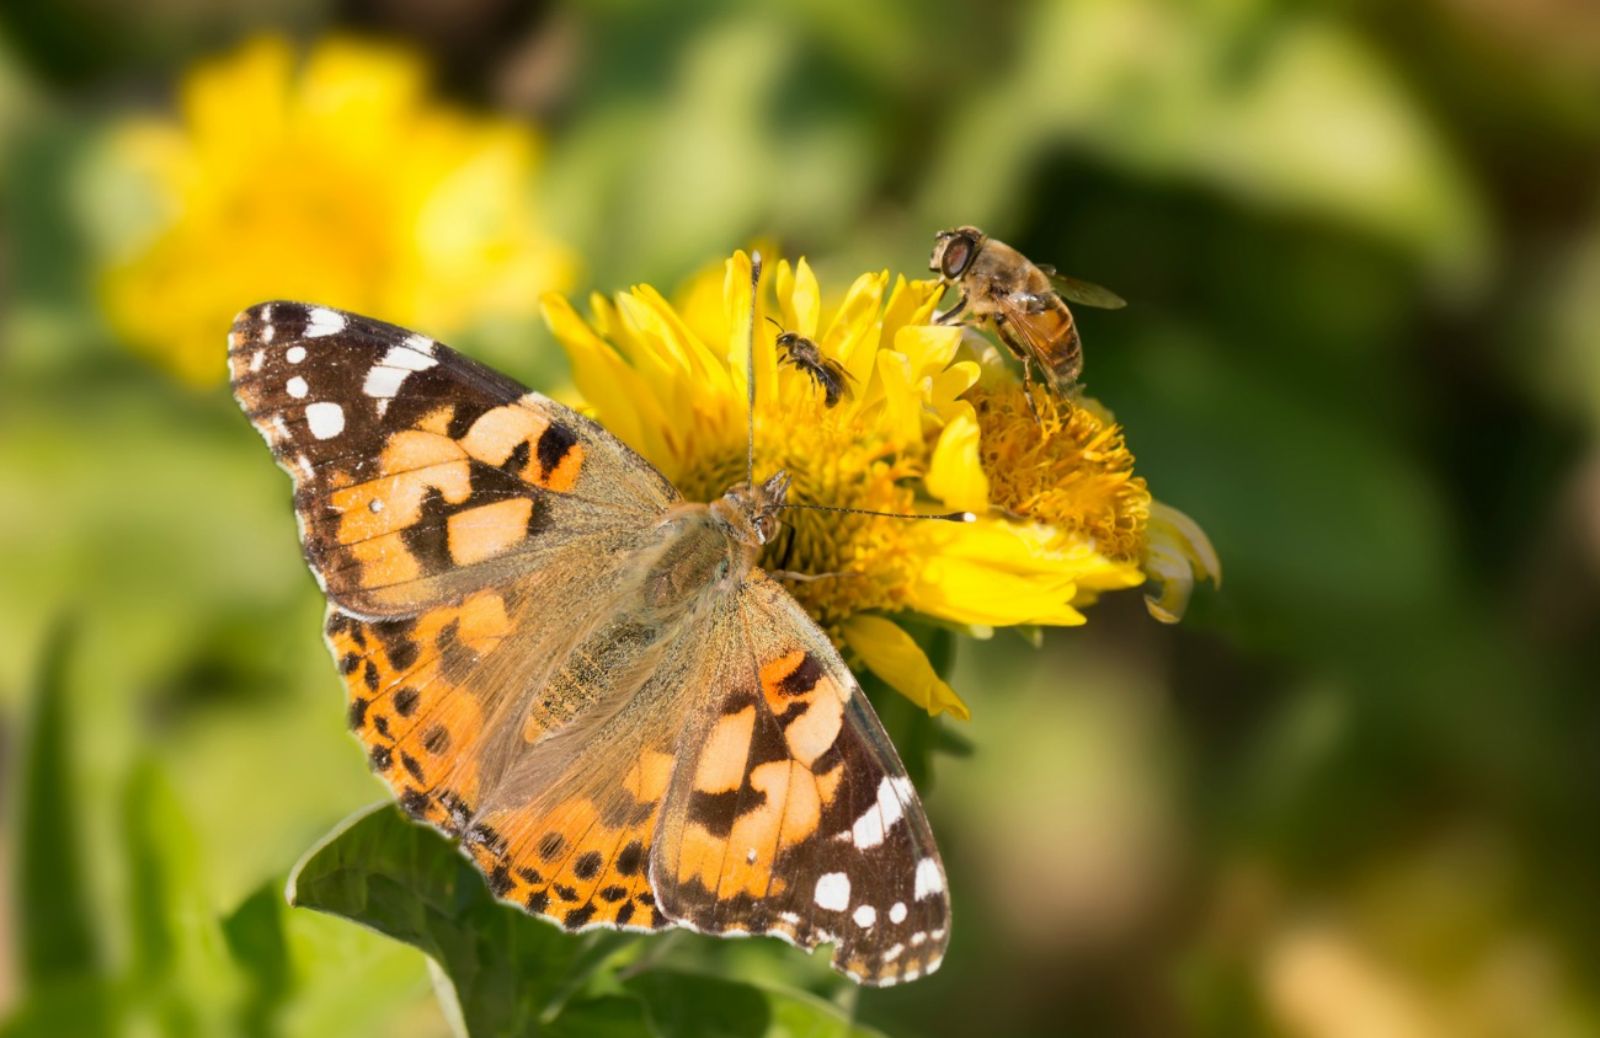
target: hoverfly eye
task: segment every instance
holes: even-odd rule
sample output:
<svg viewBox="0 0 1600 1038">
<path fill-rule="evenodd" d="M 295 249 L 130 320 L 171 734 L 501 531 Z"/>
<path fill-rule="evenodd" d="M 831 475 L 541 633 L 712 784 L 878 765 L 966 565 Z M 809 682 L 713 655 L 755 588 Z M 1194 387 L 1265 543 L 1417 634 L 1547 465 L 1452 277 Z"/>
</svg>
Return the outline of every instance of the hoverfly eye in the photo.
<svg viewBox="0 0 1600 1038">
<path fill-rule="evenodd" d="M 946 277 L 953 278 L 960 276 L 970 263 L 973 252 L 971 240 L 964 236 L 957 236 L 950 240 L 944 252 L 942 263 L 942 272 Z"/>
</svg>

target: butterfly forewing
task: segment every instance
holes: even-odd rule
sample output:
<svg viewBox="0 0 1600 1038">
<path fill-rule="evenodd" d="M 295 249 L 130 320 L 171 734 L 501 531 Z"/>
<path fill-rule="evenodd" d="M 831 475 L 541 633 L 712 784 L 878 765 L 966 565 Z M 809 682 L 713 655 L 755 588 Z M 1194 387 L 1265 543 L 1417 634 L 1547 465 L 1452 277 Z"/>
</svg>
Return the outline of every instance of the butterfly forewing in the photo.
<svg viewBox="0 0 1600 1038">
<path fill-rule="evenodd" d="M 659 511 L 677 496 L 666 480 L 593 422 L 438 343 L 391 325 L 323 307 L 281 302 L 256 305 L 235 319 L 229 358 L 235 396 L 294 480 L 305 555 L 332 600 L 364 615 L 401 615 L 505 578 L 512 556 L 534 556 L 518 565 L 536 564 L 550 545 L 540 532 L 558 528 L 565 538 L 614 521 L 612 510 L 642 517 Z"/>
</svg>

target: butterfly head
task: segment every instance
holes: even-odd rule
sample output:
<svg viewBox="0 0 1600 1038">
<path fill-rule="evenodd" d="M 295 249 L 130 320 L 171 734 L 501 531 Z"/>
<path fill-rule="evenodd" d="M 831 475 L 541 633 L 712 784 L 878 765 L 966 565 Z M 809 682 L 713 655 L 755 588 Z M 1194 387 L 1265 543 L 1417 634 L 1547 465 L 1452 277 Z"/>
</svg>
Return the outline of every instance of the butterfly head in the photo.
<svg viewBox="0 0 1600 1038">
<path fill-rule="evenodd" d="M 774 537 L 780 524 L 777 513 L 785 507 L 791 477 L 785 472 L 781 471 L 759 484 L 742 482 L 730 488 L 723 497 L 711 505 L 712 511 L 733 528 L 740 541 L 753 548 L 759 548 Z"/>
</svg>

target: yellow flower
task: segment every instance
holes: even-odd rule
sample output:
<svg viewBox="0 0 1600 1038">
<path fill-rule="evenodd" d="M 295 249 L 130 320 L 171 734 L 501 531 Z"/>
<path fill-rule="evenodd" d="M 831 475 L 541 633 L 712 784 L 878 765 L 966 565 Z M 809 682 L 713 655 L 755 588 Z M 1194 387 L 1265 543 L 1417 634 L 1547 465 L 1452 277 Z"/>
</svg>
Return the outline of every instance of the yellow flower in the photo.
<svg viewBox="0 0 1600 1038">
<path fill-rule="evenodd" d="M 1134 475 L 1134 459 L 1113 416 L 1091 397 L 1062 402 L 1036 390 L 1031 410 L 1021 382 L 987 342 L 979 351 L 986 375 L 967 395 L 978 415 L 981 467 L 989 489 L 988 504 L 1016 517 L 1046 523 L 1062 541 L 1091 544 L 1110 565 L 1099 573 L 1080 576 L 1075 604 L 1090 605 L 1100 592 L 1130 586 L 1126 564 L 1137 563 L 1149 613 L 1161 622 L 1176 623 L 1183 615 L 1197 578 L 1221 583 L 1220 561 L 1201 527 L 1182 512 L 1152 499 L 1144 479 Z"/>
<path fill-rule="evenodd" d="M 157 225 L 106 266 L 101 287 L 110 322 L 129 342 L 197 385 L 213 382 L 224 374 L 218 339 L 239 307 L 274 297 L 314 300 L 446 334 L 486 315 L 530 316 L 539 291 L 568 287 L 574 274 L 571 256 L 537 228 L 530 192 L 539 152 L 535 136 L 521 125 L 470 116 L 428 99 L 421 62 L 407 51 L 344 39 L 323 41 L 299 65 L 289 43 L 269 35 L 190 73 L 182 85 L 179 121 L 136 120 L 122 125 L 112 139 L 113 160 L 146 180 L 160 200 Z"/>
<path fill-rule="evenodd" d="M 982 634 L 995 626 L 1081 624 L 1079 608 L 1101 590 L 1138 585 L 1149 501 L 1142 482 L 1099 460 L 1096 452 L 1125 451 L 1113 429 L 1048 470 L 1057 487 L 1052 508 L 1027 517 L 1011 498 L 1029 477 L 1007 465 L 1036 465 L 1037 459 L 1002 445 L 993 465 L 981 460 L 991 437 L 1003 445 L 1019 438 L 1009 425 L 985 419 L 980 363 L 962 357 L 962 330 L 928 323 L 941 291 L 936 283 L 864 273 L 826 315 L 820 286 L 806 262 L 770 264 L 763 276 L 757 315 L 749 314 L 750 258 L 737 252 L 722 268 L 694 280 L 676 307 L 649 285 L 591 300 L 587 322 L 557 294 L 545 296 L 545 317 L 571 361 L 576 388 L 595 417 L 659 468 L 692 500 L 710 500 L 744 477 L 746 462 L 746 348 L 752 319 L 756 333 L 755 467 L 758 479 L 782 468 L 792 476 L 791 503 L 904 513 L 972 510 L 978 520 L 964 524 L 794 509 L 786 513 L 787 535 L 774 540 L 763 559 L 851 658 L 930 711 L 969 715 L 966 707 L 895 618 L 921 615 Z M 811 340 L 848 372 L 851 391 L 830 409 L 809 375 L 778 360 L 770 318 Z"/>
</svg>

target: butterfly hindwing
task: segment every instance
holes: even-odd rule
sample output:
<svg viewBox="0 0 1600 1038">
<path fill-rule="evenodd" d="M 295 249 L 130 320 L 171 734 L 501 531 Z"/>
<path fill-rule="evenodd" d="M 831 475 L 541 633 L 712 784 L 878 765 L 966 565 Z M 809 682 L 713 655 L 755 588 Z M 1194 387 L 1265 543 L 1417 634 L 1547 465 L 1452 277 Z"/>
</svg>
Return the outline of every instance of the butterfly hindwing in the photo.
<svg viewBox="0 0 1600 1038">
<path fill-rule="evenodd" d="M 595 423 L 424 336 L 342 311 L 278 301 L 250 308 L 237 317 L 229 343 L 234 394 L 294 481 L 305 556 L 332 601 L 368 616 L 405 615 L 506 578 L 509 558 L 519 557 L 518 569 L 537 564 L 552 548 L 551 539 L 657 512 L 677 496 L 667 480 Z"/>
<path fill-rule="evenodd" d="M 870 705 L 831 644 L 786 592 L 771 579 L 757 576 L 736 598 L 743 636 L 716 650 L 721 656 L 702 721 L 685 743 L 659 829 L 651 873 L 662 908 L 669 916 L 704 933 L 773 934 L 808 949 L 826 941 L 836 944 L 835 966 L 863 983 L 882 985 L 915 978 L 938 967 L 947 943 L 949 912 L 943 868 L 919 799 Z"/>
<path fill-rule="evenodd" d="M 654 627 L 637 601 L 618 601 L 604 611 L 612 618 L 576 643 L 561 666 L 549 675 L 521 726 L 521 735 L 494 792 L 486 797 L 479 818 L 492 837 L 470 843 L 472 853 L 499 896 L 575 931 L 600 926 L 655 930 L 674 922 L 659 907 L 649 871 L 664 801 L 693 733 L 688 723 L 710 684 L 717 653 L 702 650 L 738 639 L 738 615 L 730 608 L 717 608 L 664 627 Z M 583 706 L 562 726 L 547 725 L 549 713 L 581 699 Z"/>
</svg>

